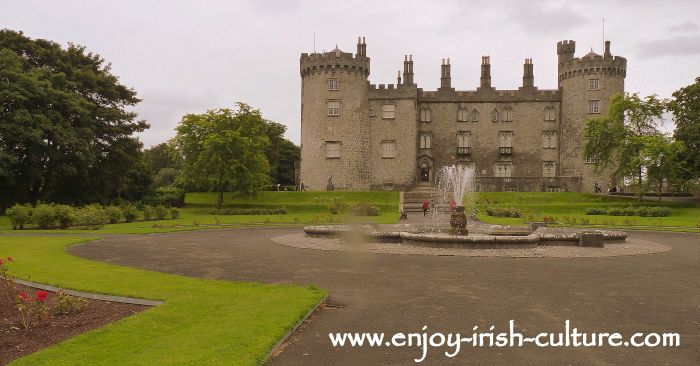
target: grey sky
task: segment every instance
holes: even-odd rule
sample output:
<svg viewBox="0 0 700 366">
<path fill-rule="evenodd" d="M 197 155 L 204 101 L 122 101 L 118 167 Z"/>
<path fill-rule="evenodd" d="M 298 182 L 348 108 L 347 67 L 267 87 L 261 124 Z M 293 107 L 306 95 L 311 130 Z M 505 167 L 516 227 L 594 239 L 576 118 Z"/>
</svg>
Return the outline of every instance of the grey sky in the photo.
<svg viewBox="0 0 700 366">
<path fill-rule="evenodd" d="M 478 85 L 480 56 L 491 55 L 493 85 L 500 89 L 515 88 L 521 84 L 523 58 L 532 58 L 535 65 L 535 84 L 541 88 L 556 88 L 556 41 L 573 38 L 577 43 L 577 57 L 587 53 L 591 48 L 602 53 L 602 17 L 606 20 L 605 35 L 612 43 L 612 54 L 628 57 L 626 91 L 670 97 L 673 91 L 692 82 L 700 73 L 700 1 L 694 1 L 443 1 L 281 1 L 34 1 L 0 0 L 0 27 L 23 31 L 32 38 L 48 38 L 63 44 L 71 42 L 83 45 L 107 59 L 123 83 L 136 89 L 143 100 L 136 109 L 153 127 L 140 136 L 147 146 L 167 140 L 183 114 L 230 106 L 241 100 L 263 111 L 264 117 L 288 125 L 287 137 L 298 143 L 300 98 L 299 53 L 312 51 L 314 32 L 318 51 L 333 49 L 336 44 L 345 51 L 354 52 L 357 36 L 365 36 L 372 61 L 371 83 L 394 83 L 404 54 L 414 54 L 416 82 L 427 91 L 439 87 L 439 66 L 442 58 L 451 58 L 453 86 L 459 89 L 473 89 Z"/>
</svg>

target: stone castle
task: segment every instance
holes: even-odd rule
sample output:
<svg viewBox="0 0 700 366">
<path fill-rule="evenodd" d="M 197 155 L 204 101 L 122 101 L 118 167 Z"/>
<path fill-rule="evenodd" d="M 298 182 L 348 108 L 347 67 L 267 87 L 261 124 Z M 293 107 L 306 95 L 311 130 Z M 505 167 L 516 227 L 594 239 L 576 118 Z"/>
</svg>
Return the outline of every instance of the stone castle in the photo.
<svg viewBox="0 0 700 366">
<path fill-rule="evenodd" d="M 300 68 L 302 81 L 301 110 L 301 135 L 302 151 L 300 179 L 308 190 L 342 189 L 347 190 L 409 190 L 415 187 L 432 185 L 439 167 L 456 164 L 472 164 L 477 176 L 476 189 L 482 191 L 566 191 L 593 192 L 596 184 L 605 190 L 611 182 L 610 170 L 596 170 L 596 158 L 583 155 L 583 132 L 587 119 L 606 113 L 611 95 L 624 92 L 627 59 L 610 54 L 610 42 L 605 42 L 603 56 L 592 51 L 580 58 L 575 57 L 575 42 L 570 40 L 558 42 L 558 89 L 542 90 L 535 86 L 532 59 L 524 59 L 522 86 L 515 90 L 498 90 L 491 85 L 490 56 L 482 56 L 480 85 L 474 90 L 460 91 L 452 87 L 450 59 L 442 60 L 440 88 L 432 92 L 419 88 L 414 81 L 413 60 L 411 55 L 405 56 L 396 84 L 369 84 L 370 64 L 364 37 L 358 39 L 356 54 L 344 52 L 337 48 L 327 53 L 301 53 Z"/>
</svg>

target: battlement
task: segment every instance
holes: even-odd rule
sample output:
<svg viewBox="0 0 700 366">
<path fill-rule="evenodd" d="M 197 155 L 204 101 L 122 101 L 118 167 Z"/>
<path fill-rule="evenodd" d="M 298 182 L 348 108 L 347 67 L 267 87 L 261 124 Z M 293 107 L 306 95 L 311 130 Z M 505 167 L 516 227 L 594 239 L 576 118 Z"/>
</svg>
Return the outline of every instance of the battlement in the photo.
<svg viewBox="0 0 700 366">
<path fill-rule="evenodd" d="M 571 40 L 564 40 L 557 43 L 557 54 L 566 54 L 571 53 L 571 54 L 575 53 L 575 41 Z"/>
<path fill-rule="evenodd" d="M 366 45 L 363 38 L 358 39 L 358 53 L 354 54 L 342 51 L 337 47 L 332 51 L 320 53 L 302 53 L 300 57 L 300 73 L 303 78 L 311 74 L 327 72 L 328 71 L 343 72 L 362 75 L 366 78 L 370 72 L 370 58 L 366 56 Z"/>
<path fill-rule="evenodd" d="M 409 84 L 370 84 L 368 88 L 368 95 L 369 99 L 403 99 L 410 98 L 415 99 L 416 97 L 417 88 L 413 85 Z"/>
<path fill-rule="evenodd" d="M 539 101 L 554 102 L 561 101 L 561 93 L 559 89 L 541 90 L 534 88 L 529 89 L 509 90 L 499 90 L 495 89 L 483 90 L 478 90 L 454 91 L 447 93 L 440 91 L 425 91 L 418 88 L 418 100 L 422 102 L 508 102 Z"/>
<path fill-rule="evenodd" d="M 627 62 L 626 58 L 619 56 L 604 56 L 595 54 L 591 52 L 587 55 L 579 58 L 574 58 L 560 63 L 558 79 L 561 80 L 572 77 L 594 74 L 599 74 L 622 77 L 626 77 Z"/>
</svg>

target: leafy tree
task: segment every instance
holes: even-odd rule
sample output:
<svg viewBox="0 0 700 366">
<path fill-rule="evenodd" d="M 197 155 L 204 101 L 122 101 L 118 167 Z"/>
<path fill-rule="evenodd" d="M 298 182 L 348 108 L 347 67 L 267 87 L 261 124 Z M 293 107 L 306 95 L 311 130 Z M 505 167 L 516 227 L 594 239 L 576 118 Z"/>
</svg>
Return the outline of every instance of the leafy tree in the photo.
<svg viewBox="0 0 700 366">
<path fill-rule="evenodd" d="M 179 179 L 185 183 L 204 184 L 218 192 L 217 207 L 221 208 L 223 204 L 223 194 L 227 189 L 239 192 L 246 197 L 256 193 L 261 187 L 269 182 L 269 164 L 265 153 L 270 143 L 267 134 L 267 125 L 260 112 L 243 103 L 236 103 L 236 110 L 226 109 L 210 110 L 203 114 L 186 114 L 176 129 L 177 133 L 174 141 L 178 154 L 183 157 L 182 174 Z"/>
<path fill-rule="evenodd" d="M 153 146 L 145 150 L 145 155 L 151 166 L 152 171 L 156 173 L 165 168 L 180 169 L 180 162 L 177 158 L 177 154 L 172 143 L 164 142 Z"/>
<path fill-rule="evenodd" d="M 638 154 L 631 159 L 634 165 L 642 166 L 646 173 L 646 185 L 653 185 L 657 189 L 659 200 L 661 204 L 661 194 L 664 182 L 670 185 L 679 181 L 683 168 L 682 154 L 684 150 L 684 144 L 661 135 L 638 136 L 641 148 Z"/>
<path fill-rule="evenodd" d="M 65 49 L 56 43 L 46 40 L 28 38 L 20 32 L 0 29 L 0 195 L 19 202 L 54 201 L 79 203 L 93 201 L 104 201 L 126 193 L 132 188 L 129 184 L 140 181 L 138 169 L 142 168 L 142 145 L 133 135 L 149 127 L 145 122 L 136 120 L 137 114 L 128 110 L 140 102 L 135 91 L 119 83 L 117 76 L 112 74 L 110 65 L 98 55 L 87 51 L 85 47 L 71 44 Z"/>
<path fill-rule="evenodd" d="M 700 178 L 700 77 L 696 77 L 695 83 L 682 88 L 673 93 L 673 100 L 669 103 L 669 108 L 672 112 L 674 116 L 676 127 L 674 134 L 675 139 L 682 141 L 685 145 L 684 159 L 688 168 L 684 175 L 685 179 Z"/>
<path fill-rule="evenodd" d="M 658 124 L 666 107 L 666 102 L 653 95 L 643 99 L 636 94 L 617 94 L 612 96 L 607 116 L 589 119 L 584 133 L 586 141 L 584 152 L 585 156 L 595 156 L 600 163 L 596 169 L 601 169 L 611 165 L 615 165 L 614 178 L 633 177 L 637 178 L 639 199 L 641 200 L 644 190 L 644 184 L 643 180 L 645 169 L 641 155 L 647 141 L 646 137 L 660 135 Z"/>
<path fill-rule="evenodd" d="M 266 120 L 267 127 L 266 131 L 270 144 L 266 151 L 266 153 L 270 166 L 270 179 L 272 184 L 292 185 L 295 183 L 294 176 L 294 162 L 300 160 L 300 149 L 290 141 L 283 137 L 287 129 L 286 126 L 272 121 Z"/>
</svg>

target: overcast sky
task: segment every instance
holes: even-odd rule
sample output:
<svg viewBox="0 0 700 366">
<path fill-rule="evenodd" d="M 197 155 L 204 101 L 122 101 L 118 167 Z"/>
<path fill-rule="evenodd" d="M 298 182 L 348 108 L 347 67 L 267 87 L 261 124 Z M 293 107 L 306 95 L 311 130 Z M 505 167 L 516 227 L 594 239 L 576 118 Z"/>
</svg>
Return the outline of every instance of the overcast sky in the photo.
<svg viewBox="0 0 700 366">
<path fill-rule="evenodd" d="M 123 84 L 135 88 L 143 101 L 135 108 L 152 127 L 140 137 L 147 146 L 163 142 L 174 135 L 174 128 L 184 114 L 204 112 L 208 109 L 233 106 L 235 101 L 242 101 L 262 110 L 264 117 L 288 125 L 287 137 L 298 144 L 300 135 L 300 90 L 299 53 L 313 51 L 315 33 L 317 51 L 332 50 L 336 44 L 345 52 L 354 52 L 358 35 L 366 36 L 372 83 L 395 83 L 397 70 L 402 69 L 403 54 L 413 53 L 415 80 L 426 91 L 439 87 L 439 66 L 442 58 L 451 58 L 453 86 L 459 90 L 473 90 L 479 83 L 480 56 L 491 55 L 493 85 L 500 89 L 517 88 L 521 83 L 523 58 L 533 58 L 536 86 L 547 89 L 556 88 L 556 41 L 575 39 L 578 57 L 592 48 L 602 54 L 603 32 L 602 21 L 605 17 L 605 37 L 612 42 L 612 53 L 628 58 L 626 91 L 669 97 L 674 90 L 691 83 L 700 73 L 700 1 L 453 1 L 304 1 L 300 0 L 218 1 L 56 1 L 0 0 L 0 27 L 23 31 L 29 37 L 50 39 L 65 45 L 68 41 L 83 45 L 107 59 Z"/>
</svg>

